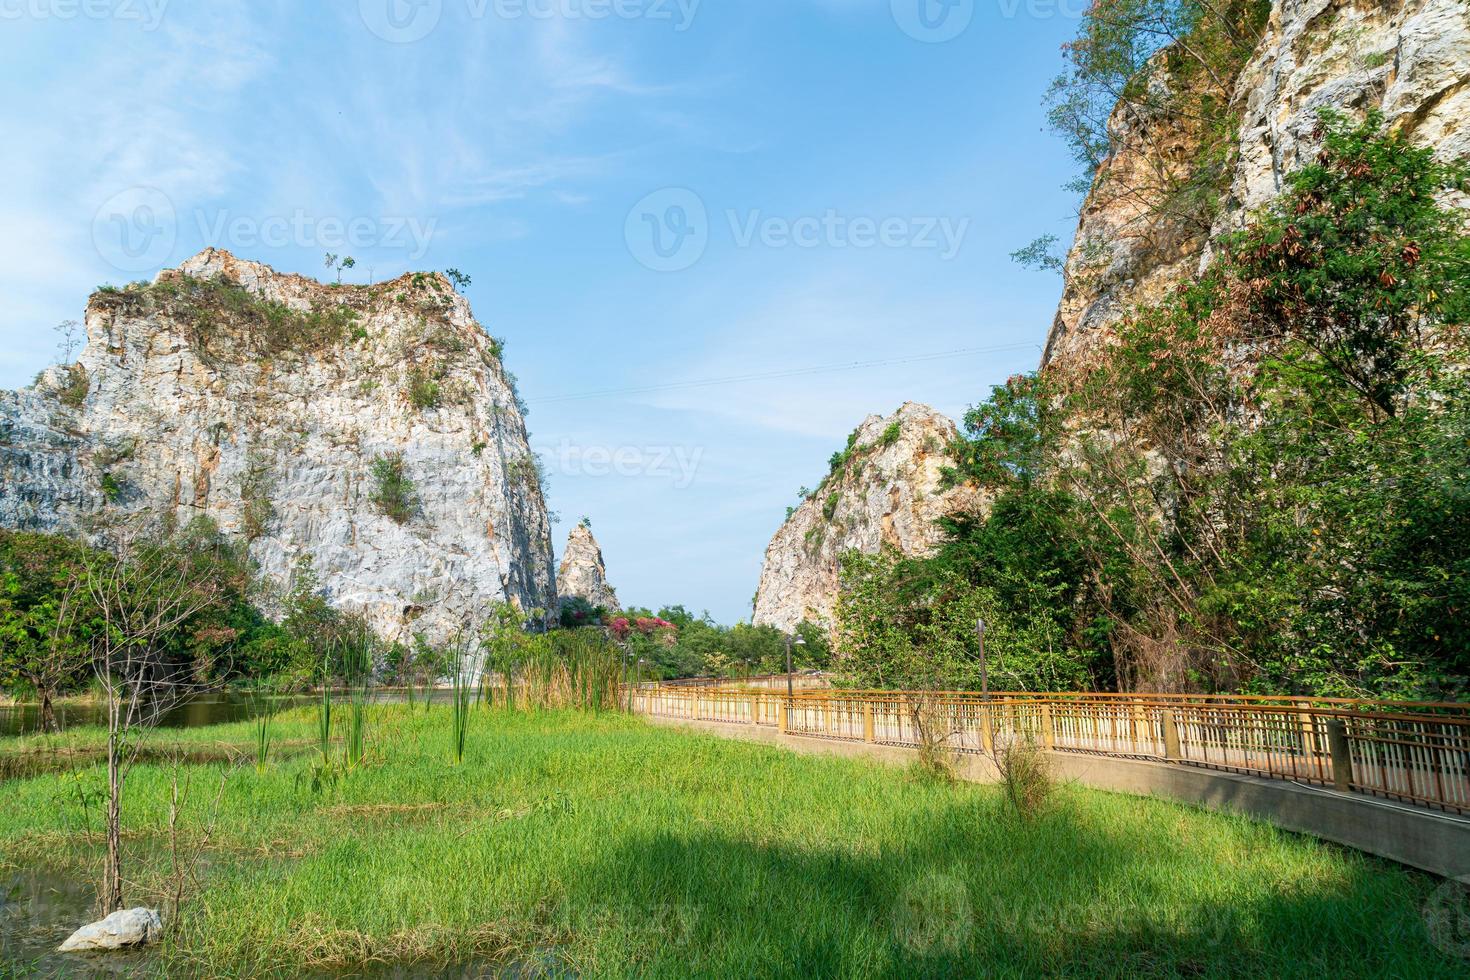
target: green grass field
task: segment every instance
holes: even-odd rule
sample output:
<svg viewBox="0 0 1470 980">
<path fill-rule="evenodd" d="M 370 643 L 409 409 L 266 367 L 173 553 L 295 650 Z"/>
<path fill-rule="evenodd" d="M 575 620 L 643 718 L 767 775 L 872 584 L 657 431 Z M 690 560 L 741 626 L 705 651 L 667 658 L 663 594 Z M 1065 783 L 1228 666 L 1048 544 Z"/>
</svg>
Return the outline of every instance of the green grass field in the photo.
<svg viewBox="0 0 1470 980">
<path fill-rule="evenodd" d="M 1368 858 L 1237 818 L 1156 801 L 1066 787 L 1045 817 L 1027 825 L 1010 816 L 994 787 L 940 784 L 866 761 L 793 755 L 779 749 L 660 728 L 626 716 L 474 710 L 465 764 L 452 765 L 450 710 L 383 706 L 370 709 L 368 763 L 335 781 L 314 779 L 315 712 L 300 709 L 277 718 L 276 738 L 288 755 L 260 772 L 247 760 L 231 770 L 196 892 L 151 968 L 174 975 L 299 975 L 306 969 L 354 971 L 368 963 L 498 965 L 524 975 L 881 976 L 1463 975 L 1464 963 L 1442 957 L 1429 943 L 1419 911 L 1433 880 Z M 95 805 L 91 844 L 78 794 L 103 787 L 100 767 L 0 781 L 0 870 L 43 866 L 78 878 L 96 873 L 100 858 Z M 150 761 L 131 771 L 125 815 L 130 904 L 167 905 L 169 765 Z M 151 740 L 249 757 L 252 726 L 248 724 L 153 734 Z M 225 762 L 187 764 L 192 783 L 184 837 L 195 834 L 210 812 Z M 0 744 L 0 753 L 45 748 L 38 738 Z M 97 731 L 63 737 L 73 751 L 97 742 Z"/>
</svg>

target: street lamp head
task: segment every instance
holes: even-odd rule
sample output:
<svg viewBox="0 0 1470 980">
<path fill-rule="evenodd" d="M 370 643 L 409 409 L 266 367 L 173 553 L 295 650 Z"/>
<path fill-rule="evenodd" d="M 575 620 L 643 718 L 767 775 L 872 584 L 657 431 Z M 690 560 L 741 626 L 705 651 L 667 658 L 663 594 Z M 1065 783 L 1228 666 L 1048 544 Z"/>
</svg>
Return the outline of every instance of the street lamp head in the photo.
<svg viewBox="0 0 1470 980">
<path fill-rule="evenodd" d="M 805 645 L 805 640 L 803 635 L 797 634 L 793 641 L 794 645 Z"/>
</svg>

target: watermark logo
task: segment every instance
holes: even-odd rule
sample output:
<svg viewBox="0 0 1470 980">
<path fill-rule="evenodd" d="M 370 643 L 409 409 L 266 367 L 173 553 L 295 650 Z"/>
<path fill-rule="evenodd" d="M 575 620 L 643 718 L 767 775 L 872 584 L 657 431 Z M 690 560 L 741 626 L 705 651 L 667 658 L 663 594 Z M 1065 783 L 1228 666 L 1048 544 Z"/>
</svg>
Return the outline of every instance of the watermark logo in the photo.
<svg viewBox="0 0 1470 980">
<path fill-rule="evenodd" d="M 890 0 L 892 16 L 901 30 L 916 40 L 927 43 L 942 43 L 956 38 L 968 28 L 974 16 L 976 0 Z"/>
<path fill-rule="evenodd" d="M 443 0 L 359 0 L 359 11 L 362 21 L 373 34 L 386 41 L 397 44 L 412 43 L 421 40 L 434 30 L 441 19 Z"/>
<path fill-rule="evenodd" d="M 648 269 L 660 272 L 675 272 L 690 268 L 702 257 L 708 245 L 710 225 L 704 202 L 696 193 L 684 188 L 667 188 L 648 195 L 638 202 L 628 213 L 625 224 L 625 241 L 633 257 Z"/>
<path fill-rule="evenodd" d="M 92 228 L 93 244 L 99 255 L 113 267 L 123 272 L 138 273 L 162 267 L 171 254 L 177 237 L 177 218 L 172 201 L 160 189 L 149 187 L 131 187 L 107 199 L 95 213 Z"/>
<path fill-rule="evenodd" d="M 43 20 L 70 21 L 78 19 L 95 20 L 112 20 L 138 23 L 143 31 L 154 31 L 162 22 L 169 0 L 0 0 L 0 20 Z"/>
<path fill-rule="evenodd" d="M 1450 879 L 1440 884 L 1428 897 L 1423 908 L 1423 916 L 1430 941 L 1440 953 L 1470 961 L 1470 879 Z"/>
<path fill-rule="evenodd" d="M 914 954 L 958 954 L 971 945 L 974 931 L 974 917 L 969 889 L 963 881 L 951 875 L 933 872 L 910 882 L 900 893 L 893 910 L 893 927 L 896 938 Z"/>
</svg>

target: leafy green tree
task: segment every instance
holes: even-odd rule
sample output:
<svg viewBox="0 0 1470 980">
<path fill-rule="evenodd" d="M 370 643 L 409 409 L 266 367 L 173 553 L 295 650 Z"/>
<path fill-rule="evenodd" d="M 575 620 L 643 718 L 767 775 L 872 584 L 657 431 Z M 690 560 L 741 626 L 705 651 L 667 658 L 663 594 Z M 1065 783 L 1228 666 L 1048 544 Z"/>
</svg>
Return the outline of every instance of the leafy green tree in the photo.
<svg viewBox="0 0 1470 980">
<path fill-rule="evenodd" d="M 53 703 L 57 697 L 82 681 L 89 666 L 90 640 L 99 625 L 76 584 L 86 546 L 57 536 L 0 530 L 0 686 L 15 689 L 24 686 L 38 698 L 42 731 L 60 730 Z"/>
</svg>

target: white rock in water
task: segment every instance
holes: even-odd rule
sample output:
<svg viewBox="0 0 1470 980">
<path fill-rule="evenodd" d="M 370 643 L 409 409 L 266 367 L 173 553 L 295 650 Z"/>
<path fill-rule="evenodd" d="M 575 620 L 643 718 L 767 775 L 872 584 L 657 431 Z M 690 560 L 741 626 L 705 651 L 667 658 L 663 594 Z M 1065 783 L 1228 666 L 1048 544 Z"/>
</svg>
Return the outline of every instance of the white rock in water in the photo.
<svg viewBox="0 0 1470 980">
<path fill-rule="evenodd" d="M 159 913 L 155 910 L 143 908 L 116 911 L 100 921 L 84 926 L 76 931 L 58 948 L 58 952 L 77 952 L 118 949 L 149 944 L 158 940 L 162 935 L 162 925 Z"/>
</svg>

